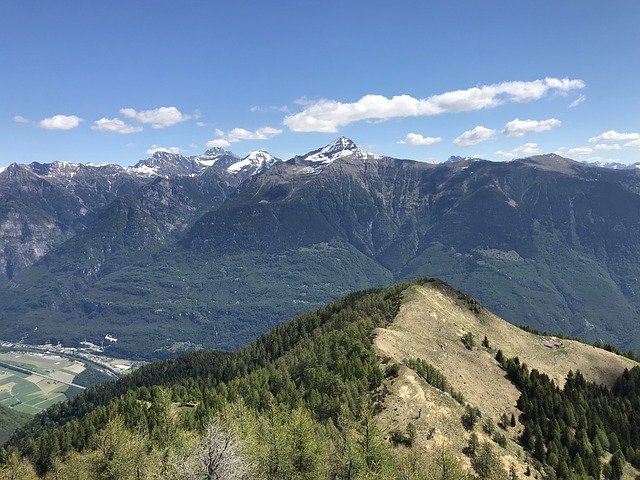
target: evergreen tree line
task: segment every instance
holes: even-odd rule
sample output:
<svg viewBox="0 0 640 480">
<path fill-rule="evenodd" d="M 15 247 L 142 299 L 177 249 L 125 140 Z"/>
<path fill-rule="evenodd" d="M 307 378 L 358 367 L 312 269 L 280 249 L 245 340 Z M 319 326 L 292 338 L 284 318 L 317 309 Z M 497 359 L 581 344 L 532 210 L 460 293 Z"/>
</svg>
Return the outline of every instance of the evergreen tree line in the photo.
<svg viewBox="0 0 640 480">
<path fill-rule="evenodd" d="M 430 385 L 448 394 L 460 404 L 464 404 L 465 400 L 462 394 L 454 389 L 447 380 L 444 374 L 423 359 L 418 358 L 416 359 L 411 358 L 411 359 L 404 360 L 404 364 L 413 370 Z"/>
<path fill-rule="evenodd" d="M 235 353 L 197 353 L 143 367 L 129 377 L 119 381 L 93 387 L 73 400 L 55 406 L 39 415 L 29 424 L 17 432 L 4 448 L 0 449 L 0 462 L 8 460 L 14 451 L 20 457 L 26 456 L 40 476 L 49 472 L 58 458 L 66 458 L 74 452 L 90 451 L 96 439 L 113 418 L 120 418 L 124 428 L 149 438 L 168 438 L 166 418 L 171 405 L 180 405 L 178 431 L 201 431 L 209 420 L 228 405 L 242 401 L 247 408 L 258 413 L 271 411 L 275 408 L 304 409 L 318 422 L 338 422 L 339 418 L 360 418 L 362 403 L 370 391 L 379 385 L 383 377 L 371 341 L 373 329 L 388 324 L 397 314 L 406 284 L 382 290 L 374 290 L 352 294 L 318 311 L 304 315 L 270 332 L 248 347 Z"/>
<path fill-rule="evenodd" d="M 360 479 L 393 480 L 469 480 L 473 478 L 452 450 L 441 444 L 428 455 L 416 448 L 393 448 L 366 407 L 358 420 L 341 416 L 336 420 L 319 421 L 304 407 L 292 409 L 277 407 L 259 413 L 240 402 L 226 405 L 198 432 L 181 429 L 179 408 L 169 403 L 161 434 L 149 434 L 127 428 L 120 416 L 112 417 L 103 429 L 95 435 L 91 445 L 81 452 L 74 451 L 65 456 L 56 455 L 44 478 L 48 480 L 181 480 L 205 479 L 244 480 L 351 480 Z M 473 465 L 479 479 L 505 480 L 509 478 L 493 448 L 486 442 L 478 447 Z M 35 480 L 39 478 L 32 463 L 13 452 L 0 469 L 0 480 Z"/>
<path fill-rule="evenodd" d="M 556 476 L 563 479 L 590 478 L 620 479 L 625 461 L 640 469 L 640 367 L 625 370 L 611 389 L 606 386 L 586 381 L 580 372 L 569 372 L 564 387 L 560 388 L 545 374 L 535 369 L 529 370 L 526 364 L 521 364 L 518 358 L 508 359 L 498 350 L 496 358 L 507 373 L 508 377 L 521 392 L 516 406 L 523 412 L 524 429 L 520 439 L 522 446 L 532 454 L 535 459 L 553 468 Z"/>
</svg>

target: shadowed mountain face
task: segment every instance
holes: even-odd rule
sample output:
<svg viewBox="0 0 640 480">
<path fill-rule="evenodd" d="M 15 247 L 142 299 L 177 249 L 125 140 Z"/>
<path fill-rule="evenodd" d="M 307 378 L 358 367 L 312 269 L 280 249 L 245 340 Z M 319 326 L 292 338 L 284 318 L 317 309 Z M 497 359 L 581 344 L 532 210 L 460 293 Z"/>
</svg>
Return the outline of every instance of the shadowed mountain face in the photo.
<svg viewBox="0 0 640 480">
<path fill-rule="evenodd" d="M 279 160 L 265 152 L 253 152 L 243 158 L 220 148 L 212 148 L 201 155 L 188 157 L 161 151 L 131 167 L 124 168 L 118 165 L 99 166 L 59 162 L 48 164 L 32 163 L 28 165 L 13 164 L 5 169 L 0 169 L 0 279 L 9 279 L 32 264 L 63 241 L 83 232 L 109 204 L 120 196 L 135 195 L 142 186 L 151 183 L 158 177 L 177 181 L 174 186 L 181 185 L 173 199 L 171 192 L 159 193 L 159 184 L 139 194 L 149 196 L 146 203 L 152 210 L 157 207 L 161 216 L 167 214 L 178 222 L 175 226 L 170 222 L 162 226 L 170 232 L 182 231 L 200 214 L 219 205 L 229 192 L 248 178 L 269 168 Z M 153 207 L 153 191 L 163 197 L 162 202 Z"/>
<path fill-rule="evenodd" d="M 119 198 L 82 235 L 72 239 L 11 281 L 0 298 L 3 323 L 11 323 L 8 335 L 42 341 L 51 337 L 69 342 L 111 334 L 117 336 L 119 353 L 158 356 L 184 349 L 207 347 L 235 348 L 290 316 L 350 291 L 422 275 L 435 275 L 472 294 L 508 320 L 610 342 L 626 348 L 640 349 L 638 325 L 640 262 L 640 175 L 634 171 L 592 167 L 550 154 L 506 163 L 459 159 L 438 165 L 375 156 L 359 149 L 350 140 L 342 138 L 332 144 L 286 162 L 271 162 L 271 168 L 253 171 L 236 190 L 215 191 L 150 185 L 140 191 L 163 190 L 152 202 L 137 194 L 135 200 Z M 182 182 L 205 182 L 206 173 L 182 178 Z M 109 234 L 120 240 L 103 245 Z M 89 255 L 81 246 L 95 244 Z M 79 271 L 94 272 L 77 279 Z M 144 334 L 144 346 L 137 340 Z"/>
<path fill-rule="evenodd" d="M 81 231 L 95 218 L 95 214 L 120 195 L 133 193 L 144 183 L 145 179 L 127 172 L 122 167 L 114 166 L 95 167 L 61 162 L 50 164 L 11 165 L 0 173 L 0 278 L 10 278 L 33 263 L 62 241 Z"/>
</svg>

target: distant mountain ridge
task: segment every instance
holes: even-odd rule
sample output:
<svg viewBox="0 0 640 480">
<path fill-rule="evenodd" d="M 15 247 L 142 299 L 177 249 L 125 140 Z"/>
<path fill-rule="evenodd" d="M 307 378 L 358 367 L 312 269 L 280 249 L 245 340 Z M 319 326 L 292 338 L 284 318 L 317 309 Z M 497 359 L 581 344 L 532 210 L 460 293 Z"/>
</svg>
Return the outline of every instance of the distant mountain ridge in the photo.
<svg viewBox="0 0 640 480">
<path fill-rule="evenodd" d="M 214 172 L 232 183 L 237 185 L 247 178 L 269 168 L 280 160 L 264 151 L 254 151 L 243 157 L 219 147 L 215 147 L 206 151 L 203 155 L 189 156 L 163 151 L 155 152 L 150 158 L 140 161 L 132 167 L 128 167 L 128 171 L 139 174 L 156 176 L 199 175 L 205 171 Z"/>
<path fill-rule="evenodd" d="M 200 176 L 210 182 L 227 184 L 223 189 L 226 193 L 248 178 L 270 167 L 279 160 L 265 152 L 252 152 L 244 158 L 220 148 L 211 148 L 201 155 L 191 157 L 160 151 L 130 167 L 123 167 L 117 164 L 97 165 L 55 161 L 48 164 L 34 162 L 26 165 L 12 164 L 0 170 L 0 273 L 0 277 L 10 278 L 43 256 L 54 246 L 80 232 L 105 208 L 120 195 L 131 195 L 157 177 L 175 178 Z M 213 208 L 219 204 L 217 200 L 211 205 L 206 201 L 207 208 Z M 194 186 L 202 181 L 193 179 Z"/>
<path fill-rule="evenodd" d="M 178 351 L 212 347 L 235 349 L 292 315 L 353 290 L 384 285 L 422 275 L 435 275 L 474 295 L 506 319 L 546 330 L 562 332 L 640 350 L 638 319 L 640 308 L 640 169 L 605 169 L 549 154 L 503 162 L 458 158 L 440 165 L 385 157 L 365 152 L 343 136 L 326 146 L 281 162 L 264 152 L 241 158 L 220 149 L 195 158 L 160 153 L 133 168 L 155 168 L 164 178 L 127 174 L 134 186 L 95 212 L 79 232 L 70 231 L 67 241 L 54 248 L 33 266 L 16 273 L 0 292 L 0 322 L 13 339 L 28 335 L 30 341 L 59 340 L 70 343 L 111 333 L 120 339 L 113 352 L 148 357 L 171 355 Z M 171 174 L 180 165 L 184 174 Z"/>
</svg>

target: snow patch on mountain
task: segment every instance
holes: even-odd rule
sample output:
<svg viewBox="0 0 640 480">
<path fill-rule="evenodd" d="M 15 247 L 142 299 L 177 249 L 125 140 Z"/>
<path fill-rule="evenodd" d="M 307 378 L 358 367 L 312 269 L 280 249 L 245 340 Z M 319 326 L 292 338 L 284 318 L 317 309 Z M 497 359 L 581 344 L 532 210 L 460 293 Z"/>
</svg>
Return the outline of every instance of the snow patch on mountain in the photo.
<svg viewBox="0 0 640 480">
<path fill-rule="evenodd" d="M 215 147 L 206 151 L 204 154 L 197 157 L 197 162 L 204 167 L 208 167 L 212 166 L 217 163 L 220 158 L 227 156 L 239 158 L 236 154 L 219 147 Z"/>
<path fill-rule="evenodd" d="M 618 170 L 629 170 L 640 169 L 640 162 L 630 164 L 626 164 L 618 162 L 600 161 L 592 161 L 594 162 L 585 161 L 584 163 L 590 166 L 594 166 L 598 167 L 603 168 Z"/>
<path fill-rule="evenodd" d="M 211 148 L 201 155 L 187 156 L 161 151 L 154 153 L 152 157 L 140 161 L 134 166 L 128 168 L 128 172 L 139 175 L 151 175 L 171 176 L 175 175 L 192 176 L 201 174 L 206 170 L 213 167 L 219 172 L 224 172 L 229 165 L 237 163 L 240 157 L 233 153 L 220 148 Z"/>
<path fill-rule="evenodd" d="M 317 174 L 326 166 L 338 160 L 350 158 L 349 159 L 373 160 L 382 158 L 382 156 L 367 152 L 361 149 L 351 140 L 343 136 L 333 142 L 320 149 L 310 152 L 303 156 L 295 157 L 296 164 L 303 166 L 295 172 L 299 174 Z"/>
<path fill-rule="evenodd" d="M 154 176 L 158 175 L 158 169 L 155 167 L 151 167 L 147 165 L 137 165 L 133 167 L 129 167 L 126 169 L 129 173 L 136 174 L 146 176 Z"/>
<path fill-rule="evenodd" d="M 255 151 L 250 153 L 240 161 L 233 164 L 227 168 L 227 172 L 233 174 L 239 173 L 244 171 L 247 172 L 251 171 L 253 175 L 269 168 L 279 161 L 279 160 L 267 152 L 263 151 Z"/>
<path fill-rule="evenodd" d="M 200 158 L 199 161 L 200 164 L 205 167 L 209 167 L 215 164 L 218 159 L 204 159 Z"/>
<path fill-rule="evenodd" d="M 312 152 L 302 157 L 305 161 L 317 163 L 325 165 L 332 163 L 337 160 L 343 158 L 350 157 L 362 159 L 374 159 L 381 158 L 380 156 L 367 152 L 358 148 L 355 142 L 343 136 L 332 143 L 318 150 Z"/>
</svg>

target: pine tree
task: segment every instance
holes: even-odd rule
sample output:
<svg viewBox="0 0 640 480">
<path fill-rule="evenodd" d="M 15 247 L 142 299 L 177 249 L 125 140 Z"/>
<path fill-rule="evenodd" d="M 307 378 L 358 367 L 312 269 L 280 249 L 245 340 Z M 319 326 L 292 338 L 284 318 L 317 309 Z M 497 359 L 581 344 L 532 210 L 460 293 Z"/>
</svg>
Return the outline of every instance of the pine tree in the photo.
<svg viewBox="0 0 640 480">
<path fill-rule="evenodd" d="M 612 457 L 609 463 L 610 469 L 611 480 L 619 480 L 622 478 L 624 466 L 626 462 L 624 456 L 619 449 Z"/>
<path fill-rule="evenodd" d="M 502 463 L 488 442 L 484 442 L 480 447 L 477 454 L 472 463 L 479 480 L 505 480 L 507 477 L 507 473 L 502 465 Z"/>
<path fill-rule="evenodd" d="M 540 426 L 536 426 L 534 437 L 534 445 L 533 449 L 534 457 L 539 461 L 543 463 L 545 462 L 546 456 L 544 440 Z"/>
<path fill-rule="evenodd" d="M 291 413 L 290 425 L 288 430 L 289 446 L 289 453 L 293 474 L 293 478 L 305 479 L 320 478 L 324 476 L 323 471 L 324 466 L 323 461 L 323 443 L 320 438 L 316 435 L 314 423 L 307 410 L 297 409 Z"/>
<path fill-rule="evenodd" d="M 345 421 L 341 421 L 339 430 L 331 423 L 328 428 L 329 429 L 328 436 L 332 439 L 331 446 L 330 456 L 333 460 L 329 466 L 329 477 L 338 480 L 354 480 L 360 477 L 365 468 L 363 458 L 358 444 L 355 437 L 356 433 L 355 429 L 350 422 Z"/>
<path fill-rule="evenodd" d="M 98 439 L 97 457 L 94 463 L 96 470 L 103 480 L 116 480 L 139 477 L 146 467 L 144 461 L 145 457 L 145 446 L 143 440 L 125 428 L 121 417 L 114 417 L 99 434 Z"/>
<path fill-rule="evenodd" d="M 470 436 L 468 444 L 465 453 L 472 458 L 476 456 L 479 445 L 479 442 L 477 434 L 473 431 Z"/>
<path fill-rule="evenodd" d="M 479 410 L 476 408 L 469 406 L 471 405 L 466 405 L 464 413 L 462 417 L 462 424 L 467 430 L 472 431 L 477 423 L 479 415 Z"/>
<path fill-rule="evenodd" d="M 376 421 L 368 411 L 363 416 L 360 425 L 360 439 L 359 443 L 366 470 L 373 473 L 382 471 L 388 458 L 388 452 Z"/>
<path fill-rule="evenodd" d="M 38 478 L 34 469 L 30 462 L 28 460 L 21 458 L 14 452 L 10 454 L 5 465 L 0 466 L 0 480 L 37 480 Z"/>
<path fill-rule="evenodd" d="M 428 474 L 427 477 L 431 480 L 464 480 L 467 478 L 467 474 L 457 456 L 445 445 L 441 444 L 435 450 L 432 454 L 427 469 Z"/>
</svg>

